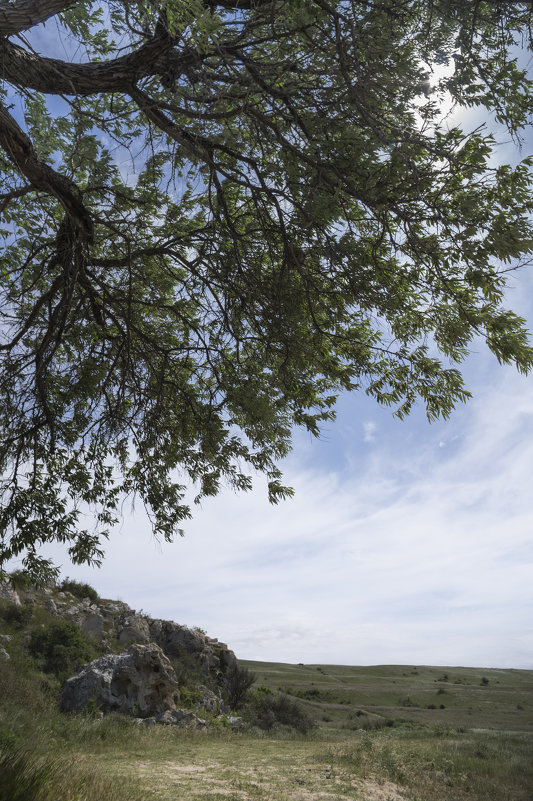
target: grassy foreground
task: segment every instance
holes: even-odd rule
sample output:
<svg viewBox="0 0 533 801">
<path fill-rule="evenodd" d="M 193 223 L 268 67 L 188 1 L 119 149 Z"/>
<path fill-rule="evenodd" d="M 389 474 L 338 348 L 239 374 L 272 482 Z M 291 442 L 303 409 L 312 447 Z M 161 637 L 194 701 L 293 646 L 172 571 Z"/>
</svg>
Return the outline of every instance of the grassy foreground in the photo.
<svg viewBox="0 0 533 801">
<path fill-rule="evenodd" d="M 62 723 L 51 720 L 27 741 L 25 752 L 32 751 L 25 772 L 42 772 L 45 779 L 27 794 L 13 795 L 5 783 L 4 765 L 0 765 L 0 785 L 3 789 L 2 801 L 156 801 L 253 801 L 279 801 L 453 801 L 530 801 L 533 797 L 533 754 L 531 734 L 494 731 L 455 732 L 424 728 L 384 729 L 360 733 L 320 730 L 310 737 L 292 737 L 286 732 L 276 736 L 224 731 L 194 732 L 158 727 L 144 728 L 124 719 L 109 717 L 103 720 L 78 717 Z M 19 773 L 17 787 L 22 785 Z"/>
<path fill-rule="evenodd" d="M 238 733 L 222 727 L 193 733 L 170 727 L 144 727 L 122 716 L 61 716 L 41 674 L 19 671 L 17 676 L 13 667 L 2 666 L 0 677 L 0 743 L 4 751 L 0 767 L 0 801 L 328 801 L 533 801 L 532 672 L 403 667 L 359 668 L 243 663 L 257 672 L 257 683 L 289 689 L 318 717 L 320 726 L 306 737 L 286 729 L 267 734 L 256 730 Z M 441 719 L 427 721 L 422 718 L 447 711 L 428 709 L 423 700 L 452 696 L 452 686 L 457 697 L 453 705 L 447 697 L 454 720 L 467 719 L 470 726 L 445 724 Z M 24 770 L 16 773 L 16 794 L 9 782 L 10 760 L 25 760 Z M 415 706 L 393 705 L 393 693 L 404 703 L 408 695 Z M 461 677 L 470 683 L 452 684 Z M 438 681 L 445 673 L 452 681 Z M 441 683 L 447 692 L 438 694 Z"/>
<path fill-rule="evenodd" d="M 3 609 L 2 642 L 9 648 L 9 659 L 0 661 L 0 801 L 533 801 L 533 671 L 413 666 L 356 667 L 240 662 L 256 674 L 255 691 L 273 699 L 281 691 L 288 704 L 298 702 L 319 725 L 305 735 L 283 725 L 266 732 L 253 726 L 239 732 L 214 719 L 206 730 L 189 731 L 170 726 L 144 726 L 123 715 L 63 715 L 57 708 L 62 675 L 49 654 L 45 660 L 32 654 L 31 632 L 44 633 L 52 619 L 43 607 L 33 606 L 29 623 L 27 609 Z M 68 661 L 70 651 L 63 650 L 54 657 Z M 69 648 L 86 646 L 70 640 Z"/>
</svg>

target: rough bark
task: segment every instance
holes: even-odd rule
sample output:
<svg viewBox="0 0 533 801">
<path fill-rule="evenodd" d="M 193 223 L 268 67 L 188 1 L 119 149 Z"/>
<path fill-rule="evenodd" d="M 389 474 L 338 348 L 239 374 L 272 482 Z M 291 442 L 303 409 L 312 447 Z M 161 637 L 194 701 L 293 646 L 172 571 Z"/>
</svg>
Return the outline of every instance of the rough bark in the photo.
<svg viewBox="0 0 533 801">
<path fill-rule="evenodd" d="M 0 36 L 9 36 L 27 30 L 74 5 L 77 0 L 19 0 L 15 3 L 0 2 Z"/>
</svg>

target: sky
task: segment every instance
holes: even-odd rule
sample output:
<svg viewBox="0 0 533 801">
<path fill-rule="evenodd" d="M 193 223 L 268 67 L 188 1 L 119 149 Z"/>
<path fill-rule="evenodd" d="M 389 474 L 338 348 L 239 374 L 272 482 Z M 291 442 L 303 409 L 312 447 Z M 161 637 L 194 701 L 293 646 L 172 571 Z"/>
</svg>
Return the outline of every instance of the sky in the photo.
<svg viewBox="0 0 533 801">
<path fill-rule="evenodd" d="M 259 480 L 251 493 L 236 495 L 231 490 L 204 502 L 186 529 L 186 536 L 171 544 L 155 542 L 142 509 L 128 512 L 108 543 L 102 568 L 72 567 L 57 548 L 52 554 L 64 563 L 62 574 L 92 584 L 103 597 L 123 599 L 138 611 L 203 629 L 229 645 L 239 658 L 265 661 L 343 664 L 419 664 L 533 668 L 533 562 L 531 466 L 533 462 L 533 382 L 510 368 L 500 367 L 481 347 L 468 361 L 465 373 L 474 398 L 443 422 L 428 424 L 421 408 L 402 422 L 361 394 L 341 397 L 337 422 L 329 424 L 319 441 L 297 432 L 293 453 L 284 463 L 285 478 L 295 489 L 295 498 L 273 507 L 267 503 L 265 486 Z M 531 286 L 522 294 L 516 280 L 517 308 L 533 295 Z"/>
<path fill-rule="evenodd" d="M 341 395 L 336 422 L 327 424 L 319 441 L 297 430 L 292 454 L 282 463 L 285 481 L 295 489 L 295 498 L 270 507 L 264 483 L 257 478 L 253 492 L 237 495 L 229 490 L 203 502 L 186 528 L 186 536 L 171 544 L 156 542 L 143 509 L 127 510 L 107 545 L 101 569 L 71 565 L 60 546 L 46 551 L 62 566 L 61 575 L 91 583 L 102 597 L 121 599 L 138 611 L 202 629 L 230 646 L 239 658 L 293 663 L 455 665 L 533 669 L 533 470 L 533 380 L 497 363 L 480 341 L 462 370 L 474 399 L 456 409 L 449 420 L 429 424 L 421 407 L 403 422 L 363 394 Z M 533 277 L 528 270 L 512 275 L 508 293 L 509 306 L 533 321 Z M 514 160 L 516 156 L 509 144 L 499 147 L 499 160 Z M 521 157 L 531 154 L 531 141 L 525 141 Z"/>
</svg>

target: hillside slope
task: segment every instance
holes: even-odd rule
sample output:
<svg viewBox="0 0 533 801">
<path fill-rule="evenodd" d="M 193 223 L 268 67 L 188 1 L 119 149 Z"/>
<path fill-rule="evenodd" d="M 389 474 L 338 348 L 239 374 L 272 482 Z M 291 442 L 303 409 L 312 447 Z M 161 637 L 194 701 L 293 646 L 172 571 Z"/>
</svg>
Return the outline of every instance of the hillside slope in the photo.
<svg viewBox="0 0 533 801">
<path fill-rule="evenodd" d="M 364 667 L 353 667 L 333 665 L 298 665 L 240 660 L 240 664 L 256 673 L 258 683 L 274 690 L 280 690 L 297 698 L 319 721 L 322 726 L 340 728 L 373 728 L 385 724 L 399 724 L 403 721 L 444 728 L 491 729 L 518 731 L 533 731 L 533 670 L 388 665 Z"/>
</svg>

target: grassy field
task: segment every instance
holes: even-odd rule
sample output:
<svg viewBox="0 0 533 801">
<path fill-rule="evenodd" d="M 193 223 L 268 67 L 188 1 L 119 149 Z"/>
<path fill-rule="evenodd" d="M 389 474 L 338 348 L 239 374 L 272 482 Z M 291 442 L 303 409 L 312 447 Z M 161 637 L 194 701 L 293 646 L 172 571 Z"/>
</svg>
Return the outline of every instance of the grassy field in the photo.
<svg viewBox="0 0 533 801">
<path fill-rule="evenodd" d="M 256 683 L 274 690 L 280 689 L 298 698 L 323 727 L 342 729 L 370 728 L 373 724 L 382 725 L 383 720 L 401 720 L 424 724 L 431 727 L 463 729 L 486 728 L 507 731 L 533 732 L 533 672 L 525 670 L 486 669 L 457 667 L 391 666 L 353 667 L 329 665 L 293 665 L 274 663 L 240 661 L 242 665 L 253 671 L 257 677 Z"/>
<path fill-rule="evenodd" d="M 62 715 L 58 709 L 59 679 L 28 653 L 28 630 L 5 617 L 2 626 L 11 659 L 0 663 L 0 801 L 533 801 L 533 671 L 414 666 L 353 667 L 325 665 L 296 665 L 240 661 L 256 675 L 255 694 L 296 700 L 318 724 L 305 735 L 283 725 L 268 732 L 254 726 L 235 732 L 222 721 L 212 720 L 207 730 L 189 731 L 170 726 L 144 726 L 123 715 Z M 33 609 L 31 625 L 40 629 L 51 621 L 40 607 Z"/>
<path fill-rule="evenodd" d="M 21 706 L 18 677 L 2 668 L 0 742 L 13 738 L 13 744 L 29 755 L 26 773 L 42 771 L 44 778 L 28 795 L 15 796 L 2 788 L 7 770 L 0 764 L 0 801 L 37 801 L 289 801 L 533 801 L 533 672 L 397 666 L 362 668 L 311 665 L 302 666 L 244 662 L 257 676 L 257 684 L 291 692 L 318 718 L 319 726 L 306 737 L 285 729 L 270 734 L 255 730 L 238 733 L 222 727 L 194 733 L 170 727 L 143 727 L 122 716 L 61 716 L 44 688 L 42 677 L 28 673 L 23 691 L 26 703 Z M 436 700 L 444 699 L 445 709 L 426 709 Z"/>
<path fill-rule="evenodd" d="M 418 801 L 531 801 L 533 797 L 533 751 L 530 733 L 509 734 L 499 731 L 454 732 L 423 728 L 385 729 L 363 732 L 320 730 L 308 737 L 292 737 L 286 733 L 264 736 L 254 733 L 239 734 L 228 731 L 191 732 L 163 727 L 144 728 L 125 720 L 70 719 L 60 733 L 55 725 L 32 736 L 32 759 L 48 768 L 47 781 L 39 794 L 24 796 L 21 801 L 132 801 Z M 13 795 L 3 795 L 1 801 L 13 801 Z M 0 764 L 0 788 L 3 778 Z"/>
</svg>

